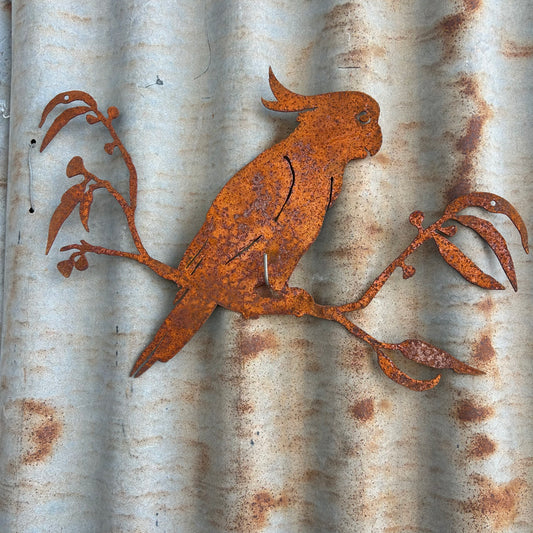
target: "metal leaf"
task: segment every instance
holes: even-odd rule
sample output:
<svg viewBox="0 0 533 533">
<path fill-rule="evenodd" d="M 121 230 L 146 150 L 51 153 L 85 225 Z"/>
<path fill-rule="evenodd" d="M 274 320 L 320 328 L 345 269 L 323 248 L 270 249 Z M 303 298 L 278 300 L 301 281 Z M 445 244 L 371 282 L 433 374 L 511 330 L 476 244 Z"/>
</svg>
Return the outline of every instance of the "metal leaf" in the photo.
<svg viewBox="0 0 533 533">
<path fill-rule="evenodd" d="M 69 162 L 66 169 L 66 174 L 69 179 L 78 175 L 85 175 L 86 171 L 84 166 L 83 159 L 79 156 L 74 156 Z"/>
<path fill-rule="evenodd" d="M 391 359 L 378 349 L 376 350 L 378 357 L 378 362 L 382 370 L 391 380 L 412 390 L 417 391 L 422 391 L 430 389 L 434 387 L 439 383 L 441 376 L 439 373 L 435 378 L 428 380 L 418 380 L 410 377 L 395 366 Z"/>
<path fill-rule="evenodd" d="M 517 291 L 517 281 L 513 261 L 504 238 L 498 231 L 491 222 L 471 215 L 461 215 L 452 217 L 463 225 L 472 229 L 485 240 L 494 252 L 498 259 L 502 267 L 514 290 Z"/>
<path fill-rule="evenodd" d="M 72 259 L 68 259 L 63 261 L 62 261 L 57 264 L 57 267 L 60 273 L 66 278 L 70 277 L 71 274 L 74 267 L 74 263 Z"/>
<path fill-rule="evenodd" d="M 522 245 L 527 254 L 529 251 L 527 229 L 523 220 L 515 208 L 505 199 L 497 195 L 486 192 L 474 192 L 460 197 L 450 203 L 445 210 L 446 214 L 452 215 L 468 207 L 481 207 L 490 212 L 495 213 L 499 213 L 507 215 L 511 220 L 520 233 Z"/>
<path fill-rule="evenodd" d="M 48 130 L 43 140 L 40 149 L 41 153 L 55 136 L 69 121 L 77 116 L 84 114 L 92 110 L 91 108 L 86 106 L 77 106 L 68 109 L 62 112 L 54 121 Z"/>
<path fill-rule="evenodd" d="M 448 353 L 430 344 L 420 340 L 414 339 L 409 339 L 399 344 L 398 349 L 405 357 L 418 363 L 432 368 L 443 369 L 449 368 L 458 373 L 476 375 L 485 373 L 458 360 Z"/>
<path fill-rule="evenodd" d="M 82 200 L 86 184 L 83 182 L 70 187 L 63 195 L 61 201 L 51 218 L 49 229 L 46 251 L 47 255 L 61 227 L 64 222 L 72 212 L 76 205 Z"/>
<path fill-rule="evenodd" d="M 94 111 L 97 111 L 97 105 L 95 100 L 88 93 L 78 90 L 74 90 L 61 93 L 52 98 L 44 108 L 39 125 L 39 129 L 43 125 L 49 113 L 59 104 L 69 104 L 75 101 L 82 101 Z"/>
<path fill-rule="evenodd" d="M 74 267 L 79 271 L 83 271 L 87 269 L 89 265 L 87 259 L 85 255 L 81 255 L 74 263 Z"/>
<path fill-rule="evenodd" d="M 470 259 L 460 251 L 458 247 L 453 244 L 447 239 L 441 235 L 435 234 L 434 239 L 440 253 L 446 262 L 456 270 L 468 281 L 480 287 L 493 290 L 501 290 L 505 287 L 492 277 L 484 272 Z"/>
</svg>

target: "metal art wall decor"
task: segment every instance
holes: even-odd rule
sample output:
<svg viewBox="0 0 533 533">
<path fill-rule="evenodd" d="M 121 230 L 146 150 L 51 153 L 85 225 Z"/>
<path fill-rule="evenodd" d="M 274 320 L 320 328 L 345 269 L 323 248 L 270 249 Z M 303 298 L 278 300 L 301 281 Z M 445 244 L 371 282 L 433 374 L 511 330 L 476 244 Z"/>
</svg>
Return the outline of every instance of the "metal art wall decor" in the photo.
<svg viewBox="0 0 533 533">
<path fill-rule="evenodd" d="M 397 344 L 379 341 L 354 324 L 346 315 L 368 305 L 398 267 L 406 280 L 416 272 L 405 260 L 424 242 L 433 239 L 442 258 L 469 282 L 486 289 L 505 289 L 500 283 L 481 269 L 448 239 L 456 233 L 458 223 L 476 232 L 493 250 L 513 288 L 517 290 L 515 268 L 505 240 L 490 221 L 472 215 L 458 214 L 469 206 L 507 215 L 519 231 L 524 250 L 528 253 L 527 232 L 524 222 L 514 207 L 502 197 L 486 192 L 474 192 L 457 198 L 448 205 L 440 219 L 424 228 L 424 214 L 419 211 L 412 212 L 409 219 L 418 234 L 402 253 L 378 276 L 358 301 L 339 306 L 319 305 L 305 290 L 288 286 L 288 280 L 301 257 L 318 236 L 327 211 L 340 194 L 344 169 L 348 162 L 377 154 L 382 142 L 378 104 L 367 94 L 349 91 L 303 96 L 286 89 L 269 70 L 269 82 L 276 101 L 262 100 L 267 109 L 284 112 L 299 112 L 297 129 L 285 139 L 262 153 L 230 179 L 215 199 L 202 226 L 176 269 L 151 257 L 143 245 L 135 224 L 137 197 L 137 175 L 132 159 L 116 133 L 112 121 L 120 115 L 117 107 L 110 107 L 105 115 L 91 96 L 83 91 L 70 91 L 59 94 L 46 105 L 40 123 L 41 128 L 51 111 L 60 104 L 83 103 L 66 109 L 54 120 L 45 135 L 40 148 L 42 152 L 62 128 L 75 117 L 85 114 L 88 124 L 102 123 L 113 139 L 103 147 L 109 155 L 118 148 L 129 172 L 129 198 L 125 198 L 109 181 L 98 177 L 87 170 L 81 157 L 72 158 L 65 169 L 68 179 L 81 176 L 82 180 L 66 190 L 51 218 L 46 249 L 48 253 L 62 225 L 78 205 L 82 226 L 89 232 L 89 217 L 95 190 L 105 189 L 118 203 L 123 211 L 137 251 L 133 253 L 101 247 L 84 240 L 61 248 L 72 255 L 57 264 L 62 276 L 69 277 L 74 269 L 81 271 L 88 269 L 87 253 L 94 253 L 131 259 L 148 267 L 158 275 L 177 284 L 177 293 L 173 308 L 155 336 L 136 361 L 130 375 L 137 378 L 158 361 L 166 362 L 177 354 L 219 305 L 250 318 L 273 314 L 308 315 L 337 322 L 371 346 L 384 373 L 395 382 L 417 391 L 430 389 L 440 381 L 440 374 L 429 380 L 413 379 L 399 369 L 386 354 L 386 350 L 397 351 L 407 358 L 434 369 L 451 369 L 458 373 L 479 374 L 483 372 L 461 362 L 446 352 L 422 340 L 409 339 Z"/>
</svg>

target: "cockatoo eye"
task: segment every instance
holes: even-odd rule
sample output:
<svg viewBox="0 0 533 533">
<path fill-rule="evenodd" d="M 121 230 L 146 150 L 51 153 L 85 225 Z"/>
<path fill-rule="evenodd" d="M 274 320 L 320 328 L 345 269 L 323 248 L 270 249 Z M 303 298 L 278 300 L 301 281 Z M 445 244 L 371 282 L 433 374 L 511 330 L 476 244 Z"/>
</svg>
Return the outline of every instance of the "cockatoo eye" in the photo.
<svg viewBox="0 0 533 533">
<path fill-rule="evenodd" d="M 356 120 L 361 124 L 366 124 L 370 123 L 371 119 L 371 118 L 367 111 L 360 111 L 356 116 Z"/>
</svg>

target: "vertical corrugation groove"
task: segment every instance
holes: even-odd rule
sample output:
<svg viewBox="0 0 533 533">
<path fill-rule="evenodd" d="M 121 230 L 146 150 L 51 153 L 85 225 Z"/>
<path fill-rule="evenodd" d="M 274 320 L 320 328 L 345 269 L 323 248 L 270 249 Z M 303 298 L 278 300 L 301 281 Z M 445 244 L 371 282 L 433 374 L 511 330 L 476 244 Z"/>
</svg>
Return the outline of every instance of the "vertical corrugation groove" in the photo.
<svg viewBox="0 0 533 533">
<path fill-rule="evenodd" d="M 484 291 L 468 284 L 442 261 L 430 242 L 411 256 L 417 275 L 406 281 L 397 272 L 370 306 L 353 315 L 353 321 L 383 341 L 423 338 L 487 372 L 482 376 L 461 376 L 446 371 L 436 390 L 414 394 L 384 378 L 370 350 L 336 324 L 315 319 L 271 316 L 249 321 L 218 308 L 179 355 L 166 364 L 157 364 L 136 381 L 127 374 L 170 310 L 176 287 L 134 263 L 101 256 L 89 257 L 89 269 L 64 280 L 54 266 L 64 258 L 58 248 L 82 239 L 119 249 L 133 249 L 127 225 L 111 199 L 99 190 L 92 208 L 88 236 L 73 213 L 47 257 L 44 253 L 49 219 L 69 182 L 63 173 L 70 158 L 81 154 L 88 169 L 127 192 L 128 178 L 121 158 L 105 154 L 106 131 L 77 118 L 42 153 L 32 152 L 35 214 L 28 214 L 28 141 L 43 138 L 37 126 L 44 105 L 58 92 L 77 88 L 93 94 L 102 110 L 114 104 L 122 113 L 115 126 L 135 162 L 139 178 L 137 226 L 150 255 L 175 266 L 201 224 L 216 193 L 238 169 L 293 130 L 296 118 L 264 110 L 259 97 L 269 98 L 268 66 L 288 88 L 307 94 L 349 89 L 369 92 L 380 104 L 384 143 L 378 155 L 347 165 L 342 194 L 328 213 L 322 232 L 293 274 L 290 284 L 308 289 L 319 303 L 345 303 L 356 298 L 416 234 L 408 214 L 421 209 L 431 224 L 454 197 L 477 189 L 507 197 L 533 228 L 532 145 L 533 4 L 528 1 L 509 5 L 490 0 L 430 2 L 272 0 L 98 1 L 19 0 L 0 3 L 1 100 L 11 92 L 9 150 L 6 119 L 0 122 L 0 195 L 5 231 L 2 343 L 0 366 L 0 522 L 1 532 L 186 532 L 239 531 L 424 532 L 530 532 L 533 519 L 531 489 L 532 425 L 531 260 L 521 252 L 518 235 L 503 215 L 489 217 L 506 237 L 516 265 L 519 291 Z M 463 229 L 456 242 L 478 263 L 503 282 L 491 253 Z M 399 359 L 397 365 L 415 377 L 428 378 L 435 373 Z M 11 87 L 7 78 L 11 15 L 13 51 Z"/>
<path fill-rule="evenodd" d="M 10 100 L 11 60 L 11 2 L 6 0 L 0 3 L 0 35 L 2 35 L 0 49 L 0 166 L 0 256 L 2 260 L 0 264 L 0 279 L 3 280 L 4 274 L 5 234 L 5 210 L 7 186 L 8 152 Z M 0 322 L 1 324 L 3 309 L 3 294 L 0 303 Z"/>
</svg>

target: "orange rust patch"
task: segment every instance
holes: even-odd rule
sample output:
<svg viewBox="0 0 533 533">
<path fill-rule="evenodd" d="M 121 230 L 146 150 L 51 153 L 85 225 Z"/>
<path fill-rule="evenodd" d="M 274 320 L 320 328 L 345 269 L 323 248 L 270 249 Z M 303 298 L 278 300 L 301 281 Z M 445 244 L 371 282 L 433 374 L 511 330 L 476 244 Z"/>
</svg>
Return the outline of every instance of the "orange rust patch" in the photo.
<svg viewBox="0 0 533 533">
<path fill-rule="evenodd" d="M 250 334 L 245 331 L 239 332 L 237 346 L 239 357 L 244 363 L 246 363 L 256 358 L 262 351 L 269 350 L 274 350 L 278 348 L 278 340 L 274 331 L 269 330 L 263 332 Z"/>
<path fill-rule="evenodd" d="M 60 436 L 62 431 L 62 424 L 59 420 L 55 409 L 49 406 L 44 402 L 32 399 L 27 399 L 22 402 L 23 426 L 23 434 L 28 444 L 28 450 L 22 458 L 22 464 L 31 464 L 45 461 L 52 454 L 53 446 Z"/>
<path fill-rule="evenodd" d="M 490 316 L 494 307 L 494 304 L 491 297 L 490 296 L 485 298 L 481 301 L 479 303 L 475 304 L 478 309 L 486 316 Z"/>
<path fill-rule="evenodd" d="M 458 420 L 462 422 L 480 422 L 493 416 L 494 412 L 492 408 L 480 405 L 475 403 L 471 400 L 466 399 L 457 403 L 455 415 Z"/>
<path fill-rule="evenodd" d="M 374 415 L 374 400 L 371 398 L 367 398 L 357 402 L 352 406 L 350 408 L 350 412 L 353 418 L 360 421 L 364 422 L 368 421 L 372 419 Z"/>
<path fill-rule="evenodd" d="M 249 531 L 264 528 L 268 523 L 269 514 L 275 509 L 287 507 L 291 501 L 289 497 L 283 493 L 277 497 L 273 496 L 270 492 L 265 490 L 255 493 L 247 505 L 247 517 L 242 516 L 239 525 L 242 531 Z"/>
<path fill-rule="evenodd" d="M 393 406 L 392 402 L 390 400 L 386 399 L 382 399 L 379 403 L 379 409 L 383 411 L 387 411 L 391 409 Z"/>
<path fill-rule="evenodd" d="M 442 40 L 444 49 L 443 54 L 443 60 L 448 61 L 455 57 L 457 53 L 457 45 L 458 35 L 463 29 L 468 19 L 465 13 L 462 12 L 446 16 L 437 26 L 437 33 Z"/>
<path fill-rule="evenodd" d="M 438 36 L 442 39 L 444 48 L 443 56 L 445 60 L 452 60 L 457 54 L 457 42 L 469 23 L 473 15 L 481 7 L 481 0 L 463 0 L 463 6 L 458 12 L 451 14 L 443 18 L 436 28 Z"/>
<path fill-rule="evenodd" d="M 313 483 L 320 479 L 323 475 L 323 473 L 319 470 L 312 469 L 305 471 L 305 472 L 302 477 L 303 482 L 309 482 Z"/>
<path fill-rule="evenodd" d="M 352 258 L 355 256 L 354 252 L 354 248 L 350 246 L 340 246 L 334 249 L 325 251 L 324 254 L 325 255 L 338 259 Z"/>
<path fill-rule="evenodd" d="M 411 122 L 401 123 L 399 125 L 399 129 L 408 130 L 412 130 L 422 125 L 422 123 L 415 121 L 409 121 Z"/>
<path fill-rule="evenodd" d="M 249 414 L 253 412 L 254 412 L 254 407 L 251 403 L 244 401 L 240 401 L 237 405 L 237 413 L 242 416 L 242 415 Z"/>
<path fill-rule="evenodd" d="M 375 223 L 372 223 L 366 227 L 366 232 L 369 237 L 375 237 L 384 233 L 384 229 L 379 225 Z"/>
<path fill-rule="evenodd" d="M 301 338 L 295 338 L 297 339 L 292 339 L 290 342 L 291 347 L 293 347 L 300 350 L 305 351 L 312 349 L 314 345 L 312 342 L 307 339 Z"/>
<path fill-rule="evenodd" d="M 494 348 L 492 345 L 490 336 L 485 334 L 481 338 L 477 344 L 474 351 L 474 357 L 477 361 L 486 362 L 490 361 L 495 357 L 496 353 Z"/>
<path fill-rule="evenodd" d="M 510 58 L 525 58 L 533 56 L 533 45 L 521 45 L 511 41 L 505 43 L 502 53 L 505 57 Z"/>
<path fill-rule="evenodd" d="M 338 55 L 338 61 L 341 67 L 357 67 L 365 64 L 365 62 L 369 56 L 374 57 L 384 57 L 386 54 L 386 49 L 378 46 L 366 46 L 364 47 L 355 47 L 349 51 Z"/>
<path fill-rule="evenodd" d="M 463 74 L 459 79 L 456 84 L 459 88 L 462 95 L 466 97 L 474 99 L 478 104 L 482 100 L 480 96 L 479 89 L 476 81 L 473 77 Z"/>
<path fill-rule="evenodd" d="M 458 32 L 462 29 L 465 24 L 467 20 L 467 15 L 463 12 L 460 12 L 448 15 L 441 20 L 438 27 L 442 33 L 441 34 L 443 37 L 446 36 L 449 38 L 455 38 Z"/>
<path fill-rule="evenodd" d="M 492 530 L 498 531 L 507 528 L 513 524 L 518 514 L 520 501 L 523 499 L 527 486 L 526 481 L 520 478 L 516 478 L 507 483 L 497 484 L 491 480 L 483 476 L 474 476 L 474 481 L 479 487 L 479 496 L 463 503 L 463 507 L 465 511 L 471 514 L 476 521 L 486 520 L 491 522 Z"/>
<path fill-rule="evenodd" d="M 477 154 L 481 145 L 484 130 L 486 123 L 493 115 L 491 108 L 483 98 L 478 85 L 474 77 L 462 75 L 459 79 L 456 84 L 459 88 L 460 93 L 464 99 L 473 101 L 476 111 L 468 118 L 464 132 L 455 142 L 455 147 L 462 157 L 454 173 L 454 177 L 446 193 L 447 200 L 451 201 L 461 195 L 469 194 L 472 190 L 472 183 L 471 178 L 474 171 Z"/>
<path fill-rule="evenodd" d="M 373 155 L 372 162 L 374 162 L 379 164 L 382 166 L 390 166 L 392 163 L 392 159 L 383 153 L 379 153 L 374 156 Z"/>
<path fill-rule="evenodd" d="M 473 438 L 469 444 L 467 451 L 467 457 L 475 459 L 484 459 L 494 453 L 496 449 L 496 444 L 486 435 L 482 434 L 478 434 Z"/>
<path fill-rule="evenodd" d="M 465 134 L 456 142 L 456 147 L 464 156 L 472 153 L 478 149 L 480 144 L 482 131 L 486 118 L 480 115 L 473 115 L 468 121 Z"/>
<path fill-rule="evenodd" d="M 472 13 L 476 11 L 480 8 L 482 4 L 482 0 L 463 0 L 464 10 L 469 13 Z"/>
</svg>

